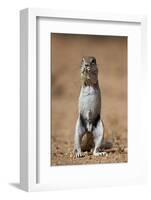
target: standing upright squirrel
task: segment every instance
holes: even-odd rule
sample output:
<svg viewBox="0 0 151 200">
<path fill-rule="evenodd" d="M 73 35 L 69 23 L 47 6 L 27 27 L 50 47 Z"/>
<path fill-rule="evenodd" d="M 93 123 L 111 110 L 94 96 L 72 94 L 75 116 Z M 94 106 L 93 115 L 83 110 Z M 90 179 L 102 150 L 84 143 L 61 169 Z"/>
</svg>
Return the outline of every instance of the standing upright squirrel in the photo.
<svg viewBox="0 0 151 200">
<path fill-rule="evenodd" d="M 102 122 L 100 114 L 101 108 L 101 95 L 98 78 L 98 70 L 97 63 L 95 57 L 91 56 L 87 56 L 89 57 L 83 57 L 81 62 L 80 71 L 81 79 L 82 83 L 80 95 L 79 100 L 79 115 L 77 121 L 75 130 L 74 147 L 74 151 L 76 158 L 81 157 L 83 156 L 82 151 L 82 139 L 84 135 L 91 136 L 92 140 L 92 145 L 90 145 L 91 150 L 93 150 L 93 155 L 97 156 L 101 155 L 105 155 L 104 154 L 100 149 L 103 142 L 104 132 L 103 122 Z M 88 142 L 88 138 L 87 136 L 86 145 Z"/>
</svg>

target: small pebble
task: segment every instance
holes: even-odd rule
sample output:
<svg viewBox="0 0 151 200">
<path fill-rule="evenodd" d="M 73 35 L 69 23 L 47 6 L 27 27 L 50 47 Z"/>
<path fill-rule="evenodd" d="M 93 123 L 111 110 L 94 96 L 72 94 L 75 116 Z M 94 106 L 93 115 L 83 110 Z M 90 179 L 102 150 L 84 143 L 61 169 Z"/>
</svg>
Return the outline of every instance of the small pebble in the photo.
<svg viewBox="0 0 151 200">
<path fill-rule="evenodd" d="M 120 145 L 119 148 L 119 152 L 124 152 L 124 147 L 125 149 L 124 145 Z"/>
<path fill-rule="evenodd" d="M 71 152 L 69 156 L 71 158 L 73 158 L 73 154 Z"/>
</svg>

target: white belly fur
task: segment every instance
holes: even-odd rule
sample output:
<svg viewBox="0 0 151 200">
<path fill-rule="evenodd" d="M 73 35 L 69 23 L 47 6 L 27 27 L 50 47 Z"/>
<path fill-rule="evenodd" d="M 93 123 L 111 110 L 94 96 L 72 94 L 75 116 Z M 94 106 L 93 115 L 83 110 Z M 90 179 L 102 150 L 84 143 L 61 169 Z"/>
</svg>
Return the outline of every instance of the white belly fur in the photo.
<svg viewBox="0 0 151 200">
<path fill-rule="evenodd" d="M 87 87 L 82 87 L 81 90 L 79 100 L 79 111 L 85 119 L 88 119 L 90 116 L 88 116 L 89 111 L 91 113 L 91 119 L 95 119 L 95 117 L 99 114 L 100 114 L 101 103 L 100 90 L 98 87 L 97 89 L 92 87 L 93 86 L 85 86 Z"/>
</svg>

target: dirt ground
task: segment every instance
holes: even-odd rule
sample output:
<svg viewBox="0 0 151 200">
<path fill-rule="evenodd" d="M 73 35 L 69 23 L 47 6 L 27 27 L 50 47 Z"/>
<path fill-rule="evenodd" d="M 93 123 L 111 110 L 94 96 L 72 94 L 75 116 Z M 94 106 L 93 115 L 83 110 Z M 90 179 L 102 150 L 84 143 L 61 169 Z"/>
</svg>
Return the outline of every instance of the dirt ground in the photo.
<svg viewBox="0 0 151 200">
<path fill-rule="evenodd" d="M 62 165 L 94 164 L 99 163 L 116 163 L 127 162 L 128 160 L 127 113 L 127 37 L 99 36 L 78 35 L 64 34 L 57 34 L 53 33 L 51 36 L 51 41 L 52 53 L 51 57 L 52 79 L 51 81 L 52 85 L 51 120 L 51 166 Z M 78 115 L 78 99 L 80 91 L 80 64 L 82 56 L 95 56 L 98 64 L 99 72 L 99 80 L 101 91 L 102 102 L 101 117 L 104 123 L 105 129 L 105 141 L 113 141 L 113 151 L 108 153 L 107 156 L 99 157 L 95 157 L 86 151 L 84 154 L 85 156 L 81 158 L 74 158 L 73 154 L 74 140 L 74 134 L 75 126 Z"/>
</svg>

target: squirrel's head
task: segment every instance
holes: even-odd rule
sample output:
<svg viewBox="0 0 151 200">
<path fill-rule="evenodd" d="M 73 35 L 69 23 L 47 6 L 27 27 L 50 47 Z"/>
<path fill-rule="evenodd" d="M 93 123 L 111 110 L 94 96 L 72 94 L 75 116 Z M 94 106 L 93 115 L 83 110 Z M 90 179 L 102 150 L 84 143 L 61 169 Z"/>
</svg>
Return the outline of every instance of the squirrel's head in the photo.
<svg viewBox="0 0 151 200">
<path fill-rule="evenodd" d="M 80 68 L 81 78 L 83 85 L 94 85 L 98 83 L 98 69 L 95 57 L 91 56 L 86 56 L 88 57 L 83 57 L 81 63 Z"/>
</svg>

